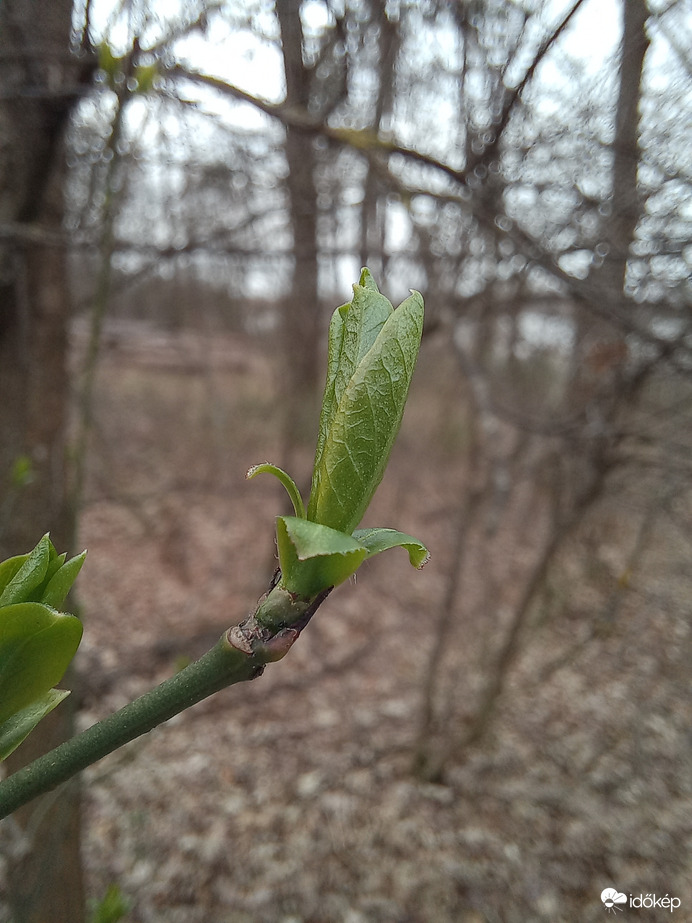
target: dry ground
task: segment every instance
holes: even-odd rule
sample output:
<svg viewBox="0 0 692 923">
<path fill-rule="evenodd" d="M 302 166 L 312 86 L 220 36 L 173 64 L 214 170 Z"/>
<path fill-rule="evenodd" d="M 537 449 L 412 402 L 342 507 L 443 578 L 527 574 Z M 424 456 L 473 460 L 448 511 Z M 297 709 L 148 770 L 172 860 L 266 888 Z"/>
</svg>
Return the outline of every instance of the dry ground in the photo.
<svg viewBox="0 0 692 923">
<path fill-rule="evenodd" d="M 488 736 L 451 766 L 445 785 L 421 784 L 409 773 L 421 687 L 433 622 L 452 565 L 447 552 L 465 438 L 451 359 L 440 344 L 426 343 L 394 460 L 366 522 L 408 530 L 428 543 L 434 558 L 422 573 L 411 569 L 402 551 L 384 554 L 331 596 L 288 657 L 254 682 L 222 692 L 87 771 L 85 851 L 89 893 L 96 898 L 115 882 L 130 902 L 131 923 L 524 923 L 528 921 L 604 921 L 608 916 L 599 896 L 607 885 L 632 895 L 676 896 L 683 904 L 675 913 L 625 908 L 622 919 L 692 921 L 692 719 L 689 543 L 670 521 L 659 522 L 640 572 L 634 575 L 614 627 L 580 647 L 574 644 L 603 600 L 583 576 L 587 565 L 577 556 L 551 577 L 550 616 L 536 621 Z M 92 472 L 81 538 L 90 554 L 79 585 L 87 625 L 81 660 L 87 684 L 81 721 L 85 726 L 135 696 L 213 643 L 225 627 L 240 620 L 264 589 L 273 568 L 273 518 L 284 503 L 271 480 L 243 482 L 249 464 L 276 459 L 274 387 L 262 346 L 236 337 L 216 340 L 211 369 L 204 361 L 210 344 L 188 335 L 165 339 L 151 332 L 118 338 L 109 349 L 101 370 Z M 634 528 L 627 500 L 614 496 L 604 508 L 597 558 L 616 572 Z M 461 699 L 469 694 L 469 680 L 449 650 L 447 695 Z"/>
</svg>

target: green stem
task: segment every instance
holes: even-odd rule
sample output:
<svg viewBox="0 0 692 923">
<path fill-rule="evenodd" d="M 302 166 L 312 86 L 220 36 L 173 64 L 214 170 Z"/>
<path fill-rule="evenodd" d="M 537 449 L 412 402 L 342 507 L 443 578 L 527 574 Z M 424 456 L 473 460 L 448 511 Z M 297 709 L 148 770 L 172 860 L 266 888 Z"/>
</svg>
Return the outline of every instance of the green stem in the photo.
<svg viewBox="0 0 692 923">
<path fill-rule="evenodd" d="M 282 659 L 331 590 L 327 589 L 311 600 L 297 600 L 278 583 L 278 572 L 270 589 L 258 602 L 255 613 L 225 633 L 214 647 L 198 660 L 131 703 L 27 765 L 0 783 L 0 820 L 39 795 L 51 790 L 110 753 L 202 700 L 228 686 L 255 678 L 261 674 L 266 663 Z"/>
<path fill-rule="evenodd" d="M 230 685 L 252 679 L 260 674 L 267 659 L 260 650 L 252 655 L 231 646 L 225 633 L 220 641 L 206 654 L 183 670 L 129 704 L 0 782 L 0 818 L 5 817 L 37 796 L 52 789 L 103 757 L 210 695 Z"/>
</svg>

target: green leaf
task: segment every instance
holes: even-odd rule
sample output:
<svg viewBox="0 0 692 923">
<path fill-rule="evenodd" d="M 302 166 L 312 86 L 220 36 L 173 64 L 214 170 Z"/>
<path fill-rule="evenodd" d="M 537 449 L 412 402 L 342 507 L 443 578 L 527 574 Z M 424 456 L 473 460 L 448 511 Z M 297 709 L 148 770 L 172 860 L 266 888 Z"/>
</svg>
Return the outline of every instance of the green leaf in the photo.
<svg viewBox="0 0 692 923">
<path fill-rule="evenodd" d="M 368 270 L 364 269 L 361 275 L 360 285 L 353 285 L 354 294 L 351 303 L 347 305 L 344 314 L 344 333 L 341 354 L 335 382 L 335 399 L 337 406 L 357 367 L 372 347 L 393 310 L 393 306 L 386 297 L 380 294 Z"/>
<path fill-rule="evenodd" d="M 280 481 L 285 488 L 292 502 L 296 516 L 300 518 L 305 518 L 305 510 L 302 498 L 299 489 L 293 480 L 283 469 L 268 463 L 253 466 L 246 472 L 246 479 L 251 479 L 260 473 L 271 473 Z"/>
<path fill-rule="evenodd" d="M 10 558 L 0 563 L 0 607 L 23 602 L 41 602 L 54 608 L 61 607 L 84 562 L 86 551 L 66 562 L 66 553 L 59 554 L 46 534 L 31 553 Z"/>
<path fill-rule="evenodd" d="M 7 606 L 30 599 L 32 591 L 39 587 L 44 580 L 48 569 L 51 545 L 48 534 L 45 534 L 41 539 L 5 587 L 0 597 L 0 607 Z"/>
<path fill-rule="evenodd" d="M 317 468 L 321 459 L 329 429 L 337 406 L 335 393 L 336 379 L 342 352 L 345 326 L 345 318 L 350 305 L 346 304 L 339 307 L 333 313 L 330 323 L 328 338 L 328 352 L 327 375 L 320 416 L 315 459 L 313 470 L 313 486 L 314 484 L 314 472 Z M 312 486 L 308 504 L 312 503 Z M 310 505 L 307 512 L 309 517 Z"/>
<path fill-rule="evenodd" d="M 0 610 L 0 723 L 4 722 L 16 712 L 24 708 L 43 695 L 61 680 L 79 645 L 83 630 L 81 622 L 74 616 L 58 612 L 40 603 L 30 602 L 7 606 Z"/>
<path fill-rule="evenodd" d="M 47 693 L 14 714 L 0 725 L 0 762 L 8 756 L 17 748 L 41 720 L 49 713 L 65 698 L 70 694 L 68 690 L 51 689 Z"/>
<path fill-rule="evenodd" d="M 363 355 L 342 393 L 339 372 L 335 375 L 335 399 L 326 422 L 322 450 L 317 453 L 307 518 L 350 534 L 361 520 L 384 473 L 392 446 L 399 429 L 421 340 L 424 308 L 421 296 L 414 292 L 410 297 L 387 317 L 369 350 Z M 344 330 L 343 362 L 348 334 Z M 366 334 L 360 342 L 368 342 Z M 346 355 L 346 368 L 350 361 Z"/>
<path fill-rule="evenodd" d="M 0 562 L 0 598 L 6 586 L 15 576 L 19 570 L 26 561 L 29 556 L 28 554 L 23 554 L 12 557 Z"/>
<path fill-rule="evenodd" d="M 368 270 L 363 269 L 351 302 L 336 309 L 330 322 L 327 372 L 307 515 L 298 489 L 287 473 L 269 463 L 249 469 L 248 478 L 264 470 L 273 473 L 284 485 L 292 499 L 296 516 L 277 518 L 277 544 L 282 578 L 263 601 L 255 618 L 266 628 L 280 628 L 290 623 L 281 613 L 293 605 L 298 624 L 301 607 L 354 573 L 365 558 L 397 545 L 407 549 L 411 562 L 420 568 L 427 559 L 427 549 L 413 537 L 390 530 L 364 530 L 356 536 L 351 534 L 360 521 L 382 477 L 401 421 L 421 341 L 424 309 L 422 297 L 415 292 L 396 310 L 380 292 Z"/>
<path fill-rule="evenodd" d="M 87 554 L 86 550 L 62 564 L 55 572 L 45 587 L 40 600 L 43 604 L 57 609 L 62 606 L 75 580 L 81 569 Z M 58 560 L 64 560 L 65 555 L 61 555 Z"/>
<path fill-rule="evenodd" d="M 353 534 L 353 538 L 367 549 L 367 557 L 369 558 L 391 548 L 402 547 L 408 552 L 410 561 L 413 566 L 420 569 L 426 564 L 430 556 L 426 547 L 414 537 L 392 529 L 382 528 L 368 528 L 370 529 L 356 530 Z"/>
<path fill-rule="evenodd" d="M 350 536 L 320 524 L 296 517 L 277 517 L 277 541 L 283 585 L 293 594 L 305 599 L 311 599 L 327 588 L 338 585 L 354 573 L 368 554 L 366 548 Z"/>
<path fill-rule="evenodd" d="M 319 468 L 325 444 L 340 400 L 356 367 L 373 345 L 377 336 L 393 309 L 391 303 L 380 293 L 369 271 L 365 268 L 361 271 L 360 283 L 353 286 L 354 292 L 352 301 L 336 309 L 332 317 L 329 332 L 327 377 L 320 418 L 314 472 Z"/>
<path fill-rule="evenodd" d="M 50 539 L 49 542 L 49 559 L 47 568 L 42 582 L 33 592 L 31 598 L 25 601 L 40 601 L 45 589 L 55 575 L 65 562 L 66 558 L 66 553 L 58 554 Z"/>
</svg>

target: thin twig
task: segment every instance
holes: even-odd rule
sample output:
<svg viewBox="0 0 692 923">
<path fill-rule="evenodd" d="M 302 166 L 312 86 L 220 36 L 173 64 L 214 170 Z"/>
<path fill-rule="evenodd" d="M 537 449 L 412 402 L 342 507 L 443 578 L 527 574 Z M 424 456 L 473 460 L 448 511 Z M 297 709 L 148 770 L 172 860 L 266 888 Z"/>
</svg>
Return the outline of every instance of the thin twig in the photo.
<svg viewBox="0 0 692 923">
<path fill-rule="evenodd" d="M 87 767 L 195 704 L 230 685 L 253 679 L 261 675 L 267 662 L 282 659 L 331 590 L 326 590 L 310 601 L 300 601 L 286 592 L 281 585 L 272 585 L 268 593 L 261 598 L 254 613 L 238 625 L 224 633 L 216 645 L 198 660 L 116 712 L 32 762 L 0 783 L 0 818 L 6 817 L 23 805 L 66 781 Z"/>
</svg>

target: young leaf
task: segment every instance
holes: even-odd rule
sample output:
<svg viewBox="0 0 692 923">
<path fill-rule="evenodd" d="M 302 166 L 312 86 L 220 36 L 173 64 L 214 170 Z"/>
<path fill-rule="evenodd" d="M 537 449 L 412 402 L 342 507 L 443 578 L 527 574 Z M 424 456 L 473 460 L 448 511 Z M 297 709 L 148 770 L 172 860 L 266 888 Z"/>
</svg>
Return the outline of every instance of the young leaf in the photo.
<svg viewBox="0 0 692 923">
<path fill-rule="evenodd" d="M 295 517 L 277 517 L 277 543 L 283 584 L 289 592 L 305 599 L 311 599 L 327 588 L 338 585 L 354 573 L 368 554 L 366 548 L 348 535 L 317 523 Z"/>
<path fill-rule="evenodd" d="M 339 531 L 351 533 L 360 521 L 384 473 L 392 445 L 399 429 L 421 339 L 423 319 L 423 302 L 419 293 L 413 293 L 406 301 L 389 315 L 369 350 L 361 359 L 343 392 L 339 394 L 339 375 L 335 384 L 337 403 L 328 426 L 320 456 L 316 461 L 308 510 L 308 519 L 327 525 Z"/>
<path fill-rule="evenodd" d="M 246 472 L 246 479 L 251 479 L 260 473 L 271 473 L 280 481 L 286 490 L 292 502 L 296 516 L 300 518 L 305 518 L 305 510 L 302 498 L 299 489 L 291 477 L 282 469 L 274 465 L 267 463 L 253 466 Z"/>
<path fill-rule="evenodd" d="M 51 544 L 47 533 L 42 538 L 26 558 L 19 569 L 7 584 L 0 596 L 0 607 L 28 600 L 33 592 L 45 579 L 49 563 Z"/>
<path fill-rule="evenodd" d="M 61 564 L 55 572 L 45 587 L 41 596 L 40 603 L 57 609 L 62 606 L 84 562 L 87 552 L 83 551 L 82 553 Z M 65 554 L 58 558 L 64 561 Z"/>
<path fill-rule="evenodd" d="M 368 528 L 370 529 L 356 530 L 353 534 L 353 538 L 367 549 L 367 557 L 369 558 L 391 548 L 402 547 L 408 552 L 410 561 L 413 566 L 420 569 L 426 564 L 430 556 L 428 550 L 423 544 L 413 537 L 395 530 L 383 528 Z"/>
<path fill-rule="evenodd" d="M 43 579 L 40 584 L 36 587 L 25 601 L 40 601 L 46 588 L 52 579 L 65 563 L 66 559 L 66 553 L 58 554 L 50 539 L 49 542 L 49 556 L 48 565 Z"/>
<path fill-rule="evenodd" d="M 26 561 L 29 556 L 28 554 L 23 554 L 12 557 L 0 562 L 0 598 L 7 585 L 15 576 Z"/>
<path fill-rule="evenodd" d="M 335 393 L 337 372 L 340 364 L 344 338 L 345 318 L 350 305 L 346 304 L 339 307 L 334 311 L 330 323 L 328 337 L 328 356 L 326 381 L 321 410 L 318 431 L 315 460 L 313 470 L 313 485 L 314 483 L 314 473 L 321 459 L 325 443 L 336 407 L 336 398 Z"/>
<path fill-rule="evenodd" d="M 353 297 L 345 312 L 343 344 L 335 382 L 335 399 L 337 406 L 357 367 L 374 344 L 385 323 L 393 311 L 393 306 L 386 297 L 380 294 L 368 270 L 362 270 L 360 285 L 353 285 Z"/>
<path fill-rule="evenodd" d="M 80 621 L 74 616 L 58 612 L 40 603 L 31 602 L 11 605 L 0 609 L 0 723 L 5 721 L 20 709 L 24 708 L 43 695 L 61 680 L 80 643 L 83 629 Z"/>
<path fill-rule="evenodd" d="M 16 749 L 31 732 L 39 722 L 65 698 L 70 694 L 68 690 L 51 689 L 45 694 L 14 714 L 0 725 L 0 762 L 8 756 Z"/>
<path fill-rule="evenodd" d="M 357 365 L 373 345 L 377 336 L 393 309 L 392 305 L 378 290 L 369 270 L 365 268 L 361 271 L 360 283 L 353 286 L 354 292 L 352 301 L 336 309 L 332 317 L 329 331 L 327 376 L 320 418 L 314 467 L 313 472 L 319 468 L 325 444 L 340 400 Z"/>
</svg>

